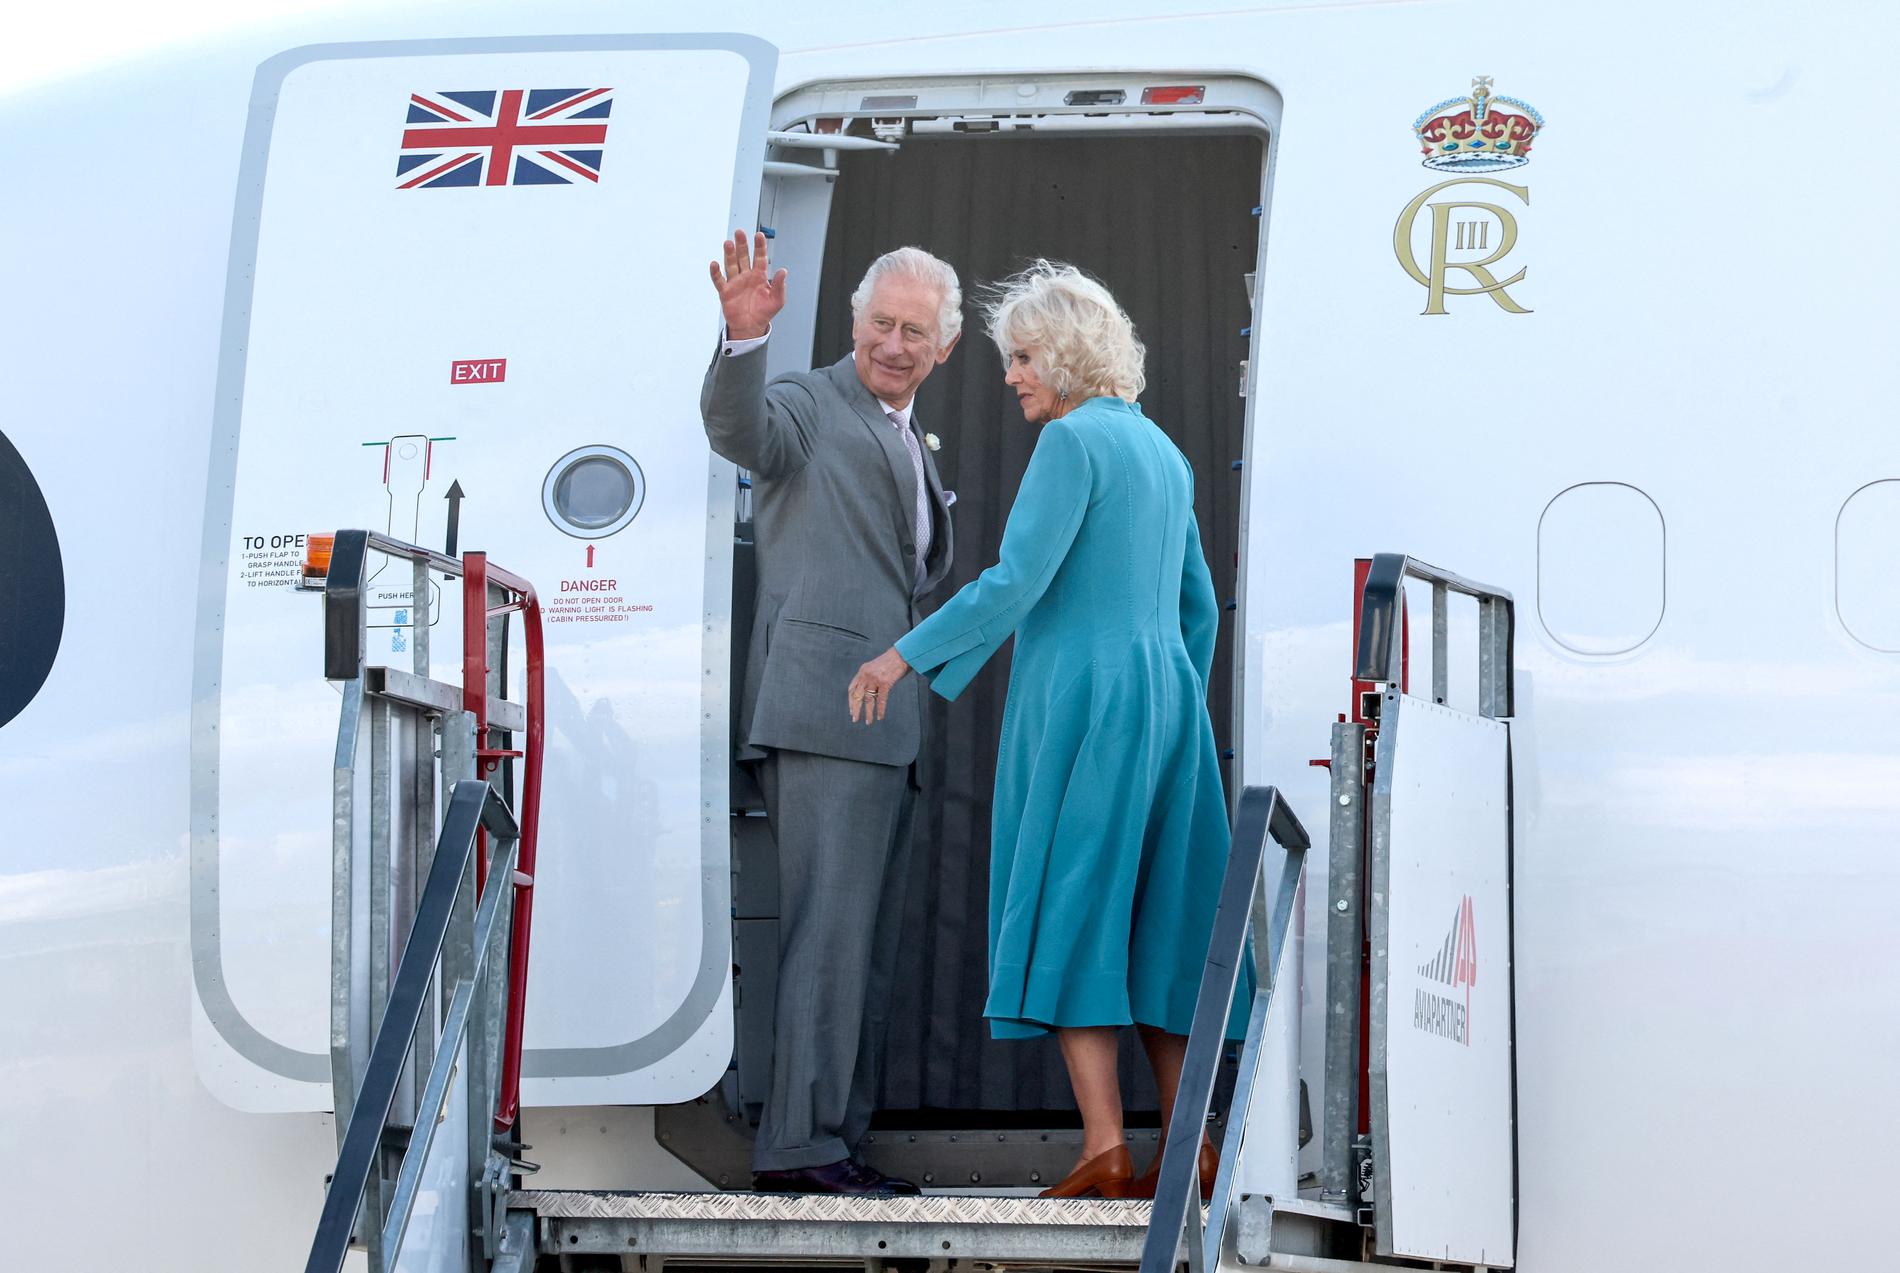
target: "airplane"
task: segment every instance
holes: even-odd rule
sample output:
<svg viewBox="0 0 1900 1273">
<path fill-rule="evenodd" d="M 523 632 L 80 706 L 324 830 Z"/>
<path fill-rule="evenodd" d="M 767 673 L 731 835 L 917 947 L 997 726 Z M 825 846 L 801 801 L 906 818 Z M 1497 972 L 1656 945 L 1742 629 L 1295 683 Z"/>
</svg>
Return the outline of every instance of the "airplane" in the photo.
<svg viewBox="0 0 1900 1273">
<path fill-rule="evenodd" d="M 500 1140 L 507 1181 L 437 1187 L 391 1268 L 657 1268 L 665 1258 L 877 1267 L 929 1233 L 935 1266 L 1120 1261 L 1131 1247 L 1099 1215 L 1039 1256 L 993 1226 L 851 1227 L 795 1214 L 764 1247 L 700 1210 L 677 1222 L 554 1210 L 561 1197 L 746 1199 L 745 1150 L 769 1060 L 776 917 L 769 836 L 730 749 L 732 650 L 744 648 L 751 552 L 747 477 L 707 451 L 696 395 L 719 328 L 704 261 L 734 226 L 767 232 L 791 298 L 768 346 L 775 373 L 822 364 L 848 347 L 850 288 L 877 252 L 914 242 L 952 261 L 971 292 L 1039 256 L 1082 265 L 1129 307 L 1150 353 L 1145 408 L 1195 464 L 1199 521 L 1225 611 L 1211 703 L 1233 797 L 1269 787 L 1296 817 L 1263 842 L 1258 895 L 1294 899 L 1270 1016 L 1220 1071 L 1242 1094 L 1220 1129 L 1245 1150 L 1210 1217 L 1220 1267 L 1514 1267 L 1530 1273 L 1886 1267 L 1893 1259 L 1870 1211 L 1894 1191 L 1900 810 L 1900 461 L 1892 434 L 1895 163 L 1880 143 L 1900 17 L 1871 3 L 1535 6 L 1480 0 L 1314 0 L 793 9 L 738 0 L 715 11 L 550 0 L 549 4 L 389 5 L 269 15 L 1 92 L 0 329 L 0 785 L 10 834 L 0 870 L 0 1128 L 15 1164 L 9 1268 L 277 1269 L 310 1256 L 340 1152 L 339 1079 L 370 1073 L 369 986 L 387 987 L 401 951 L 368 937 L 370 881 L 338 889 L 333 846 L 367 840 L 371 800 L 428 831 L 480 815 L 534 892 L 517 1123 Z M 1021 1204 L 1074 1154 L 1074 1110 L 1052 1051 L 987 1040 L 981 1021 L 987 828 L 1001 667 L 932 719 L 890 1072 L 868 1154 L 948 1208 Z M 956 505 L 957 585 L 989 563 L 1033 442 L 976 327 L 919 397 Z M 529 764 L 524 694 L 546 715 L 535 862 L 508 835 Z M 457 745 L 509 802 L 453 806 L 446 767 Z M 470 1242 L 477 1197 L 542 1212 Z M 478 636 L 477 559 L 514 611 Z M 391 886 L 413 909 L 430 877 L 413 838 Z M 526 591 L 536 594 L 545 685 L 530 686 Z M 322 552 L 352 548 L 361 576 L 326 575 Z M 402 1074 L 414 1112 L 429 1066 Z"/>
</svg>

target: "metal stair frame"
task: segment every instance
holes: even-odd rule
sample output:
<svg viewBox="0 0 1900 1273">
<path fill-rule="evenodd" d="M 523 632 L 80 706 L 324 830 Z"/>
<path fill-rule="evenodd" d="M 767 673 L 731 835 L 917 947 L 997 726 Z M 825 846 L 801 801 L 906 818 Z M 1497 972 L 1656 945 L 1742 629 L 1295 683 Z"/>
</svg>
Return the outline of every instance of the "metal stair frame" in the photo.
<svg viewBox="0 0 1900 1273">
<path fill-rule="evenodd" d="M 332 784 L 331 1069 L 340 1152 L 307 1268 L 337 1269 L 353 1241 L 365 1248 L 372 1273 L 396 1266 L 433 1151 L 460 1152 L 468 1224 L 453 1236 L 464 1250 L 456 1268 L 486 1268 L 510 1239 L 501 1210 L 512 1173 L 510 1129 L 515 1121 L 543 731 L 543 662 L 538 599 L 532 585 L 474 552 L 454 558 L 365 529 L 337 531 L 327 573 L 302 585 L 324 590 L 324 674 L 342 693 Z M 367 664 L 372 553 L 413 575 L 410 669 Z M 431 595 L 434 574 L 462 580 L 460 685 L 430 679 Z M 527 660 L 525 702 L 505 698 L 509 615 L 522 612 Z M 519 818 L 509 803 L 516 756 L 523 757 Z M 452 1109 L 462 1114 L 452 1145 L 438 1134 Z M 368 772 L 357 772 L 367 731 Z"/>
<path fill-rule="evenodd" d="M 1170 1273 L 1184 1244 L 1191 1273 L 1200 1273 L 1218 1266 L 1245 1128 L 1245 1117 L 1258 1071 L 1259 1055 L 1310 843 L 1307 833 L 1275 787 L 1247 787 L 1239 803 L 1228 866 L 1224 878 L 1140 1264 L 1141 1273 Z M 1251 945 L 1258 980 L 1235 1084 L 1220 1165 L 1204 1225 L 1200 1204 L 1199 1149 L 1211 1102 L 1235 991 Z M 1270 910 L 1264 868 L 1268 840 L 1281 846 L 1284 855 Z"/>
<path fill-rule="evenodd" d="M 499 1029 L 492 1012 L 483 1034 L 471 1033 L 471 1014 L 478 999 L 497 999 L 507 967 L 497 952 L 507 930 L 504 886 L 486 888 L 476 905 L 478 832 L 489 832 L 489 879 L 506 882 L 514 873 L 519 834 L 513 815 L 489 783 L 473 778 L 456 784 L 427 878 L 351 1114 L 306 1265 L 306 1273 L 340 1273 L 361 1211 L 372 1273 L 394 1268 L 414 1207 L 424 1166 L 446 1116 L 457 1070 L 467 1060 L 461 1088 L 468 1138 L 467 1177 L 481 1182 L 471 1200 L 475 1230 L 483 1236 L 484 1261 L 493 1255 L 499 1227 L 500 1185 L 509 1161 L 494 1148 L 491 1121 L 499 1086 Z M 431 1009 L 437 977 L 449 1000 L 410 1138 L 386 1205 L 378 1207 L 369 1183 L 378 1176 L 391 1115 L 414 1043 Z"/>
</svg>

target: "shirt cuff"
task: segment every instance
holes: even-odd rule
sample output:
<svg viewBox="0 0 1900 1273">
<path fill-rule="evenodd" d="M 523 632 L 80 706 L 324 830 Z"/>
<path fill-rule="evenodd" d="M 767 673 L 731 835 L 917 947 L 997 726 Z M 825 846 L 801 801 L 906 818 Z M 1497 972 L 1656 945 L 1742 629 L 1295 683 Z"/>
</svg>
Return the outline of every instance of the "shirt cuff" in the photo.
<svg viewBox="0 0 1900 1273">
<path fill-rule="evenodd" d="M 747 353 L 764 345 L 769 337 L 769 326 L 766 335 L 750 339 L 736 340 L 723 337 L 721 349 L 722 356 L 731 357 Z"/>
</svg>

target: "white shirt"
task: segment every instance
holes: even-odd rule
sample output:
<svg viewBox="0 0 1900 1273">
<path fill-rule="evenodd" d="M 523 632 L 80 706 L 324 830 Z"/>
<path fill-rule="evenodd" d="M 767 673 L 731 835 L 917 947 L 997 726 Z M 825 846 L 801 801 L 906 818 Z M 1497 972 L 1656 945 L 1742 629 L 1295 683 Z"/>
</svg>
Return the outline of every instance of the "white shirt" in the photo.
<svg viewBox="0 0 1900 1273">
<path fill-rule="evenodd" d="M 768 327 L 768 333 L 759 337 L 741 340 L 734 340 L 726 337 L 722 341 L 722 356 L 730 357 L 749 352 L 765 344 L 770 335 Z"/>
</svg>

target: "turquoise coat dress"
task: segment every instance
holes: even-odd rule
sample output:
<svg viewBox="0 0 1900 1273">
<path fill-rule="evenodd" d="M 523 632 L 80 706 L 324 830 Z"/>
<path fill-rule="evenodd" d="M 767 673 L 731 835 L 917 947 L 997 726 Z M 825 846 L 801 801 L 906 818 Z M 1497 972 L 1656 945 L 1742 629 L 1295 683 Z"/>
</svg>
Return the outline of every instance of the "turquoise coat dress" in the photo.
<svg viewBox="0 0 1900 1273">
<path fill-rule="evenodd" d="M 1044 426 L 1007 522 L 998 561 L 895 644 L 898 651 L 945 698 L 954 699 L 1009 636 L 1016 636 L 994 791 L 989 928 L 990 988 L 984 1011 L 997 1038 L 1023 1038 L 1057 1027 L 1146 1024 L 1184 1035 L 1189 1029 L 1230 843 L 1227 809 L 1206 697 L 1220 615 L 1193 512 L 1191 468 L 1182 453 L 1134 404 L 1103 396 Z"/>
</svg>

